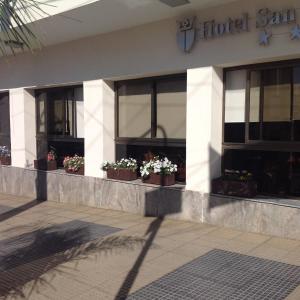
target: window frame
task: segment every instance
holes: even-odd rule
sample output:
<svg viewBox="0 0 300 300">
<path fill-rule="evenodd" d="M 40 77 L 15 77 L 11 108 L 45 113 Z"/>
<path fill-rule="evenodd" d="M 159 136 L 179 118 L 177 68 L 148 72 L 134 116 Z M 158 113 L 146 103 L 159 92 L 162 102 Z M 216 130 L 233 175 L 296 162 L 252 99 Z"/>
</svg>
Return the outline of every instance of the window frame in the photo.
<svg viewBox="0 0 300 300">
<path fill-rule="evenodd" d="M 117 81 L 114 83 L 115 97 L 115 143 L 118 144 L 132 145 L 161 146 L 166 146 L 181 147 L 186 145 L 186 139 L 170 138 L 157 138 L 157 106 L 156 85 L 158 81 L 167 80 L 177 79 L 182 79 L 187 80 L 187 73 L 181 73 L 177 74 L 163 76 L 149 77 L 145 78 Z M 120 137 L 119 134 L 119 84 L 133 83 L 135 82 L 138 83 L 150 83 L 152 87 L 151 94 L 151 136 L 148 138 L 138 138 Z"/>
<path fill-rule="evenodd" d="M 223 151 L 229 149 L 259 150 L 274 151 L 295 152 L 300 151 L 300 141 L 294 141 L 294 135 L 293 124 L 294 120 L 291 118 L 291 141 L 273 141 L 263 140 L 263 133 L 262 129 L 263 123 L 263 112 L 264 90 L 264 70 L 269 70 L 281 68 L 291 68 L 291 111 L 290 113 L 292 117 L 293 115 L 294 91 L 293 68 L 300 67 L 300 60 L 292 60 L 248 65 L 228 68 L 224 69 L 223 78 L 223 97 L 222 106 L 223 104 L 222 113 L 222 145 Z M 245 139 L 244 143 L 239 143 L 225 142 L 225 106 L 226 78 L 226 74 L 232 71 L 243 70 L 243 69 L 247 71 L 246 82 L 245 112 Z M 250 102 L 250 75 L 252 71 L 259 71 L 261 75 L 260 90 L 260 126 L 260 138 L 257 140 L 249 140 L 249 135 Z"/>
</svg>

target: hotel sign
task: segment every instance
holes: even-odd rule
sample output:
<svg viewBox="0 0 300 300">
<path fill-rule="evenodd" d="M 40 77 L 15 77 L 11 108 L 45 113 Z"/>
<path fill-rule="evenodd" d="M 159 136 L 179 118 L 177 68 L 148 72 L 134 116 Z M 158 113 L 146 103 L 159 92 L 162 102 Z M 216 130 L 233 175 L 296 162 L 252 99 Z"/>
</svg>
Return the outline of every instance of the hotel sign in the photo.
<svg viewBox="0 0 300 300">
<path fill-rule="evenodd" d="M 196 17 L 188 18 L 178 22 L 177 42 L 180 48 L 185 52 L 189 52 L 192 48 L 196 40 L 205 40 L 222 37 L 228 35 L 238 34 L 250 31 L 249 21 L 250 19 L 248 14 L 244 13 L 239 18 L 229 18 L 223 22 L 217 22 L 214 20 L 202 22 L 198 22 Z M 287 9 L 279 11 L 272 11 L 267 8 L 259 9 L 256 15 L 256 28 L 260 30 L 259 37 L 259 45 L 268 45 L 271 37 L 272 36 L 271 29 L 274 26 L 296 23 L 296 9 Z M 297 25 L 291 29 L 291 39 L 300 39 L 300 26 Z"/>
</svg>

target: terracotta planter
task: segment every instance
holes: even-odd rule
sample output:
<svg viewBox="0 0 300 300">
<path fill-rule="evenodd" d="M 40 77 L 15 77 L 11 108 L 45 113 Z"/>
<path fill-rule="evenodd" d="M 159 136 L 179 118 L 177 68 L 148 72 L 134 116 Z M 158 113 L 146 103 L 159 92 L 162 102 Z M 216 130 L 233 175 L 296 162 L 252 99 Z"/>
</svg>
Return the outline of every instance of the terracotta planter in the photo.
<svg viewBox="0 0 300 300">
<path fill-rule="evenodd" d="M 181 182 L 185 182 L 186 180 L 186 168 L 184 167 L 178 167 L 177 171 L 175 177 L 176 175 L 176 180 Z"/>
<path fill-rule="evenodd" d="M 143 182 L 145 183 L 157 185 L 164 186 L 170 186 L 175 184 L 175 174 L 165 175 L 163 175 L 151 173 L 148 177 L 144 178 L 143 177 Z"/>
<path fill-rule="evenodd" d="M 244 181 L 233 180 L 222 178 L 217 178 L 212 181 L 212 192 L 216 194 L 220 194 L 234 196 L 241 197 L 254 198 L 257 194 L 257 184 L 254 180 Z"/>
<path fill-rule="evenodd" d="M 11 165 L 11 157 L 4 156 L 0 156 L 0 164 L 3 165 Z"/>
<path fill-rule="evenodd" d="M 82 166 L 78 171 L 74 171 L 67 169 L 65 169 L 66 173 L 71 174 L 80 175 L 84 175 L 84 166 Z"/>
<path fill-rule="evenodd" d="M 57 162 L 55 161 L 48 161 L 45 159 L 40 159 L 38 160 L 34 160 L 34 168 L 38 170 L 44 170 L 46 171 L 57 170 Z"/>
<path fill-rule="evenodd" d="M 121 180 L 125 181 L 129 181 L 136 180 L 137 178 L 137 173 L 138 172 L 127 169 L 118 169 L 116 170 L 111 168 L 107 170 L 107 178 L 110 179 Z"/>
</svg>

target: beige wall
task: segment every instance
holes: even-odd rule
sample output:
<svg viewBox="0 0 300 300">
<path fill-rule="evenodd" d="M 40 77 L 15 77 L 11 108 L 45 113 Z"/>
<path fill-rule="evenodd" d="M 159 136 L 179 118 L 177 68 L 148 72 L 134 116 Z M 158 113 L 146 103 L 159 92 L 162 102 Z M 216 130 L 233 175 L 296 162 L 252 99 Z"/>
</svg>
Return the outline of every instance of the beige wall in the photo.
<svg viewBox="0 0 300 300">
<path fill-rule="evenodd" d="M 198 41 L 190 54 L 182 53 L 176 43 L 176 35 L 177 27 L 175 18 L 130 29 L 75 41 L 47 48 L 34 54 L 30 53 L 19 55 L 0 62 L 0 89 L 13 88 L 22 86 L 43 85 L 70 82 L 79 82 L 101 78 L 106 78 L 151 75 L 182 71 L 187 69 L 213 65 L 238 64 L 294 57 L 300 57 L 299 51 L 300 41 L 291 41 L 288 34 L 276 35 L 288 32 L 291 26 L 280 26 L 272 29 L 275 35 L 269 47 L 258 46 L 258 31 L 255 27 L 255 15 L 257 10 L 264 7 L 268 7 L 272 9 L 280 9 L 299 6 L 297 0 L 260 0 L 246 1 L 242 0 L 225 6 L 213 8 L 197 13 L 200 20 L 205 21 L 213 19 L 217 21 L 225 21 L 229 17 L 239 17 L 243 12 L 248 12 L 250 16 L 250 32 L 203 41 Z M 300 23 L 300 11 L 297 10 L 298 18 Z M 197 12 L 191 12 L 192 16 Z"/>
<path fill-rule="evenodd" d="M 192 190 L 201 192 L 205 194 L 210 192 L 210 185 L 211 179 L 220 176 L 221 170 L 222 140 L 222 92 L 223 90 L 222 69 L 213 67 L 203 67 L 205 68 L 191 69 L 187 71 L 187 126 L 186 149 L 186 165 L 187 169 L 186 190 Z"/>
<path fill-rule="evenodd" d="M 93 81 L 88 81 L 84 82 L 84 125 L 85 137 L 84 141 L 85 159 L 85 175 L 95 177 L 104 177 L 104 172 L 100 169 L 104 161 L 114 161 L 115 157 L 115 151 L 114 132 L 115 128 L 114 109 L 115 102 L 112 82 L 101 80 L 95 80 Z"/>
<path fill-rule="evenodd" d="M 17 89 L 13 89 L 9 91 L 10 95 L 10 116 L 11 138 L 11 149 L 12 165 L 16 167 L 33 167 L 33 160 L 36 159 L 36 126 L 35 103 L 34 93 L 32 90 L 28 90 L 21 88 Z"/>
</svg>

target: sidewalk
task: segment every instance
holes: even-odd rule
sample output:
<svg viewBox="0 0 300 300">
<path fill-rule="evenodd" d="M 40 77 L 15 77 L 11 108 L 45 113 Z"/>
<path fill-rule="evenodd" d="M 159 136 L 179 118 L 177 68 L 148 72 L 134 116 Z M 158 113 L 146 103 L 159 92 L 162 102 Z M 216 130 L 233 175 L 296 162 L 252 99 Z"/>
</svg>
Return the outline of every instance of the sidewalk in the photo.
<svg viewBox="0 0 300 300">
<path fill-rule="evenodd" d="M 226 293 L 233 299 L 262 299 L 268 294 L 270 299 L 282 299 L 285 294 L 290 299 L 300 299 L 300 288 L 294 289 L 300 282 L 300 241 L 288 240 L 202 224 L 142 217 L 121 212 L 50 202 L 37 202 L 33 200 L 5 195 L 0 195 L 0 299 L 127 299 L 181 299 L 210 299 L 225 299 Z M 258 280 L 257 275 L 263 276 Z"/>
</svg>

